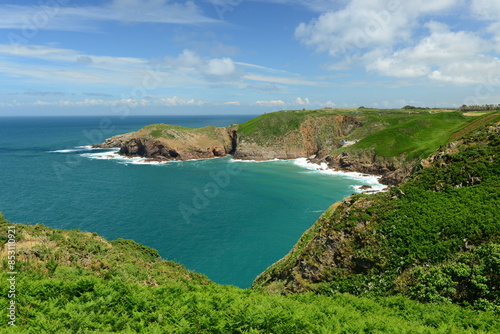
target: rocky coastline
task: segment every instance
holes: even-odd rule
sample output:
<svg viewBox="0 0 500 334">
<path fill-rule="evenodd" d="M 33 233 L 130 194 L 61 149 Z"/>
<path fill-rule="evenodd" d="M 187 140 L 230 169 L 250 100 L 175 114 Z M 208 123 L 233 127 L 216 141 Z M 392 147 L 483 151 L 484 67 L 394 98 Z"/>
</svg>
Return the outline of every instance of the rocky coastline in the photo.
<svg viewBox="0 0 500 334">
<path fill-rule="evenodd" d="M 365 135 L 376 132 L 381 126 L 367 123 L 363 116 L 334 114 L 304 118 L 296 128 L 276 135 L 272 126 L 261 126 L 251 134 L 242 130 L 242 125 L 234 125 L 227 127 L 209 127 L 194 129 L 162 124 L 154 124 L 135 132 L 115 136 L 108 139 L 103 143 L 92 146 L 96 148 L 118 148 L 119 154 L 128 157 L 142 157 L 152 161 L 208 159 L 231 155 L 236 159 L 261 161 L 277 159 L 290 159 L 307 158 L 309 162 L 322 165 L 326 164 L 330 169 L 346 172 L 355 172 L 379 176 L 380 183 L 391 186 L 399 184 L 420 167 L 417 159 L 408 159 L 404 156 L 385 157 L 378 155 L 375 149 L 355 149 L 355 143 L 364 137 L 357 134 L 360 130 L 367 132 Z"/>
</svg>

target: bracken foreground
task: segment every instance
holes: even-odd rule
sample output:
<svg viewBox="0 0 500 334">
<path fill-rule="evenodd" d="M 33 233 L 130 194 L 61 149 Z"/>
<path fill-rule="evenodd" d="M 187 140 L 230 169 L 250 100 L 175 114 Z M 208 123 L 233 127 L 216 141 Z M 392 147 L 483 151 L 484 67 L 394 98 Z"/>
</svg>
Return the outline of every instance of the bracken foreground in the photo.
<svg viewBox="0 0 500 334">
<path fill-rule="evenodd" d="M 260 275 L 251 289 L 217 285 L 204 276 L 187 270 L 179 264 L 161 259 L 157 251 L 129 240 L 107 241 L 94 234 L 72 230 L 57 230 L 41 225 L 15 224 L 17 261 L 14 268 L 10 268 L 7 256 L 9 223 L 0 214 L 0 237 L 3 243 L 1 285 L 1 305 L 5 313 L 1 328 L 6 333 L 303 333 L 498 333 L 500 306 L 500 246 L 499 242 L 500 164 L 500 128 L 498 112 L 471 118 L 456 112 L 446 113 L 364 110 L 360 113 L 325 111 L 285 112 L 264 115 L 233 128 L 240 153 L 279 151 L 293 142 L 282 138 L 304 138 L 305 153 L 329 164 L 358 169 L 369 155 L 373 164 L 384 165 L 393 183 L 403 182 L 384 193 L 355 195 L 335 204 L 306 232 L 287 256 Z M 15 271 L 16 327 L 8 325 L 9 271 Z M 156 139 L 177 128 L 151 126 L 147 139 Z M 339 144 L 340 140 L 354 143 L 347 146 Z M 238 147 L 230 147 L 236 156 Z"/>
</svg>

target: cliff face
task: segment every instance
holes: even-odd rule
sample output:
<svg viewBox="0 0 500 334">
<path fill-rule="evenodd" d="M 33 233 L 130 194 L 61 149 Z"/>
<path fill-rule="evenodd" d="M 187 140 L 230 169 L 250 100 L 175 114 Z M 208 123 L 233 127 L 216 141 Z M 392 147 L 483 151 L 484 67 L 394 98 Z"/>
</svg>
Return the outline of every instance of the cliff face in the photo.
<svg viewBox="0 0 500 334">
<path fill-rule="evenodd" d="M 275 124 L 262 124 L 263 129 L 257 134 L 249 134 L 238 132 L 237 144 L 234 157 L 238 159 L 266 160 L 273 159 L 291 159 L 315 156 L 319 158 L 324 157 L 332 150 L 341 147 L 339 140 L 346 137 L 356 128 L 362 126 L 361 122 L 357 117 L 340 115 L 329 115 L 324 116 L 304 118 L 296 128 L 280 133 L 273 134 L 273 127 L 279 127 L 284 125 L 278 122 Z M 272 134 L 267 136 L 261 132 L 267 131 Z M 287 121 L 286 118 L 283 123 Z"/>
<path fill-rule="evenodd" d="M 173 159 L 182 160 L 221 157 L 232 154 L 235 159 L 258 160 L 308 158 L 314 163 L 325 163 L 332 169 L 380 175 L 382 184 L 397 185 L 415 171 L 420 160 L 435 151 L 441 145 L 445 145 L 450 136 L 462 133 L 458 129 L 466 129 L 470 119 L 458 113 L 437 113 L 421 112 L 412 113 L 397 111 L 374 111 L 352 112 L 317 110 L 315 111 L 283 111 L 259 116 L 242 124 L 224 128 L 209 127 L 194 129 L 171 125 L 161 124 L 150 125 L 136 132 L 110 138 L 105 143 L 95 146 L 104 148 L 115 147 L 120 148 L 120 154 L 128 156 L 140 156 L 157 160 L 166 160 Z"/>
<path fill-rule="evenodd" d="M 184 128 L 176 126 L 161 124 L 148 126 L 136 132 L 117 136 L 108 139 L 105 143 L 94 146 L 101 148 L 120 148 L 119 153 L 126 156 L 139 156 L 156 160 L 185 160 L 221 157 L 228 155 L 233 151 L 233 142 L 234 130 L 230 128 L 225 128 L 209 127 L 197 129 Z"/>
<path fill-rule="evenodd" d="M 352 275 L 356 273 L 369 273 L 375 268 L 383 267 L 383 261 L 377 261 L 375 256 L 370 258 L 356 253 L 355 250 L 361 246 L 374 251 L 379 244 L 373 233 L 374 224 L 369 219 L 360 219 L 350 224 L 348 217 L 354 214 L 361 216 L 374 202 L 368 198 L 357 199 L 349 197 L 340 202 L 336 203 L 329 208 L 310 229 L 303 234 L 289 254 L 269 268 L 255 279 L 254 286 L 265 287 L 266 290 L 284 293 L 304 292 L 314 290 L 314 285 L 331 279 L 336 276 Z"/>
<path fill-rule="evenodd" d="M 329 167 L 337 170 L 358 172 L 382 176 L 381 183 L 393 185 L 398 184 L 410 175 L 417 160 L 406 161 L 403 157 L 389 158 L 378 155 L 376 150 L 372 149 L 357 150 L 353 145 L 363 136 L 358 133 L 362 127 L 365 134 L 378 129 L 366 129 L 372 126 L 364 115 L 333 115 L 320 116 L 312 115 L 301 120 L 297 128 L 272 136 L 266 136 L 261 133 L 255 133 L 247 134 L 238 130 L 237 144 L 234 157 L 238 159 L 266 160 L 273 159 L 292 159 L 306 157 L 316 163 L 326 163 Z M 263 119 L 258 126 L 263 127 L 268 127 L 267 132 L 274 133 L 273 128 L 283 126 L 278 122 L 266 124 Z M 389 126 L 379 124 L 378 127 Z"/>
<path fill-rule="evenodd" d="M 500 158 L 500 123 L 496 122 L 471 133 L 459 140 L 448 144 L 421 162 L 419 171 L 412 174 L 408 180 L 386 192 L 373 195 L 358 194 L 344 199 L 330 207 L 309 230 L 304 233 L 290 253 L 256 278 L 253 287 L 281 294 L 311 291 L 328 294 L 339 292 L 378 294 L 383 295 L 400 293 L 424 302 L 438 302 L 480 305 L 483 301 L 492 305 L 500 305 L 497 292 L 499 282 L 498 263 L 491 260 L 500 258 L 500 229 L 498 223 L 499 174 Z M 485 285 L 478 288 L 479 280 Z"/>
</svg>

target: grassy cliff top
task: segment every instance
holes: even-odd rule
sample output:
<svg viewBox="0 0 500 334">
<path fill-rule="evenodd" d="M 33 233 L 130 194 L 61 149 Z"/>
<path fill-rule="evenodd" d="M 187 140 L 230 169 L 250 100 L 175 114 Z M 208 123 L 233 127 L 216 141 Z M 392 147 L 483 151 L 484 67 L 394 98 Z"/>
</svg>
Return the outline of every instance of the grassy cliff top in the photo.
<svg viewBox="0 0 500 334">
<path fill-rule="evenodd" d="M 387 192 L 373 195 L 359 194 L 350 197 L 328 209 L 309 230 L 305 232 L 291 252 L 269 268 L 256 279 L 255 286 L 275 292 L 315 291 L 329 295 L 338 292 L 348 292 L 361 295 L 372 295 L 403 294 L 424 302 L 455 303 L 500 311 L 500 184 L 500 123 L 497 115 L 493 114 L 487 118 L 478 119 L 459 131 L 461 140 L 443 147 L 424 162 L 425 167 L 412 175 L 407 181 Z"/>
<path fill-rule="evenodd" d="M 15 224 L 17 246 L 15 299 L 16 307 L 16 326 L 8 326 L 6 316 L 0 324 L 1 333 L 247 333 L 320 333 L 373 332 L 396 333 L 422 332 L 485 333 L 493 331 L 498 322 L 493 313 L 476 311 L 452 305 L 424 305 L 400 296 L 372 299 L 344 294 L 325 296 L 310 294 L 284 296 L 214 284 L 202 275 L 188 271 L 178 264 L 161 259 L 155 250 L 129 240 L 107 241 L 94 234 L 71 230 L 55 230 L 45 226 Z M 6 238 L 3 237 L 1 284 L 0 304 L 5 313 L 9 302 L 8 265 L 5 249 Z M 6 237 L 12 225 L 0 216 L 0 234 Z"/>
<path fill-rule="evenodd" d="M 240 125 L 238 132 L 247 138 L 270 138 L 299 129 L 306 120 L 314 118 L 317 125 L 327 118 L 341 116 L 355 117 L 363 125 L 351 132 L 349 139 L 361 139 L 358 143 L 343 149 L 360 149 L 369 144 L 377 150 L 390 149 L 385 154 L 427 151 L 450 140 L 461 139 L 458 143 L 441 148 L 411 180 L 386 193 L 357 195 L 331 207 L 301 239 L 289 255 L 261 275 L 260 288 L 243 290 L 235 287 L 215 284 L 204 275 L 187 270 L 180 264 L 162 259 L 156 250 L 129 240 L 120 239 L 108 241 L 95 234 L 76 230 L 59 230 L 40 225 L 9 224 L 0 213 L 0 256 L 3 269 L 0 273 L 0 306 L 7 316 L 7 308 L 14 299 L 16 307 L 16 326 L 9 326 L 6 315 L 0 325 L 1 333 L 337 333 L 496 333 L 499 327 L 500 259 L 498 203 L 500 198 L 500 124 L 496 124 L 498 113 L 468 116 L 455 112 L 388 110 L 364 110 L 284 111 L 263 115 Z M 210 127 L 193 129 L 161 124 L 148 126 L 139 131 L 148 137 L 181 136 L 186 133 L 218 133 L 221 128 Z M 8 243 L 13 234 L 16 241 L 16 264 L 9 263 Z M 281 295 L 291 289 L 290 284 L 304 284 L 306 293 Z M 6 279 L 16 272 L 14 293 Z M 391 146 L 385 140 L 393 137 L 402 139 Z M 415 142 L 405 143 L 404 136 L 411 136 Z"/>
<path fill-rule="evenodd" d="M 500 118 L 498 111 L 487 113 L 464 113 L 459 111 L 423 109 L 408 110 L 404 109 L 373 109 L 363 108 L 351 110 L 338 109 L 298 110 L 280 111 L 261 115 L 241 124 L 223 128 L 211 126 L 200 128 L 190 128 L 165 124 L 154 124 L 146 126 L 137 132 L 137 136 L 180 141 L 195 138 L 205 140 L 220 140 L 227 135 L 228 130 L 236 130 L 240 138 L 247 142 L 253 142 L 260 145 L 267 146 L 284 138 L 294 132 L 298 133 L 307 120 L 316 120 L 315 126 L 318 133 L 331 133 L 339 116 L 348 117 L 360 124 L 340 139 L 356 141 L 354 145 L 338 150 L 332 145 L 330 154 L 344 152 L 356 154 L 367 149 L 373 150 L 376 156 L 384 158 L 400 158 L 409 160 L 424 158 L 451 140 L 455 140 L 483 124 L 482 120 L 491 120 L 495 117 Z"/>
<path fill-rule="evenodd" d="M 208 137 L 212 139 L 217 139 L 221 134 L 221 130 L 225 128 L 220 128 L 213 126 L 208 126 L 200 128 L 191 128 L 174 125 L 166 124 L 152 124 L 142 128 L 137 134 L 140 136 L 150 136 L 154 138 L 163 138 L 170 139 L 181 138 L 186 136 L 186 134 L 190 136 L 204 136 Z"/>
</svg>

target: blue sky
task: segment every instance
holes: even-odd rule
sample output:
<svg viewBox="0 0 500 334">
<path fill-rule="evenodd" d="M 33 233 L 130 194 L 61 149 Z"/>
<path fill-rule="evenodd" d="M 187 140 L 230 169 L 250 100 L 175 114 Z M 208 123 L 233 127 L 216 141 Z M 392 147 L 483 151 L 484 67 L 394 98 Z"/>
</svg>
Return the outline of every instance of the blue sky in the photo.
<svg viewBox="0 0 500 334">
<path fill-rule="evenodd" d="M 275 110 L 330 107 L 344 108 L 367 107 L 401 107 L 408 104 L 431 107 L 451 107 L 466 104 L 500 103 L 500 0 L 335 0 L 200 0 L 190 1 L 158 0 L 114 0 L 108 1 L 44 0 L 0 1 L 0 115 L 55 115 L 144 114 L 258 114 Z"/>
</svg>

